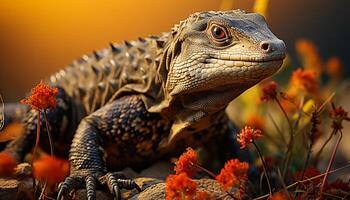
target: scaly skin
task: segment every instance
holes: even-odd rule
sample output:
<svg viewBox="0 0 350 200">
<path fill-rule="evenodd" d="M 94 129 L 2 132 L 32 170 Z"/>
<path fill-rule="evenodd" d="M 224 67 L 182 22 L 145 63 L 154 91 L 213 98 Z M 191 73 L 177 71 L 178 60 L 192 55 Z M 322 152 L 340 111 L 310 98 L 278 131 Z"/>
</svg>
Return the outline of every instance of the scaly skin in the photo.
<svg viewBox="0 0 350 200">
<path fill-rule="evenodd" d="M 83 57 L 51 77 L 48 82 L 60 89 L 57 109 L 49 111 L 49 121 L 53 128 L 55 146 L 63 156 L 66 149 L 70 148 L 69 158 L 71 165 L 71 174 L 59 187 L 58 200 L 74 189 L 86 186 L 88 199 L 96 199 L 96 184 L 99 182 L 107 185 L 112 193 L 119 198 L 121 188 L 139 188 L 135 183 L 118 174 L 109 172 L 119 170 L 126 166 L 141 167 L 158 159 L 181 152 L 188 146 L 196 147 L 223 134 L 231 132 L 224 110 L 228 103 L 252 86 L 271 75 L 279 69 L 285 56 L 285 45 L 269 30 L 263 17 L 257 14 L 237 10 L 224 12 L 200 12 L 194 14 L 174 27 L 171 32 L 136 40 L 119 45 L 111 44 L 109 49 L 105 49 Z M 36 126 L 36 112 L 29 112 L 25 119 L 25 134 L 23 138 L 11 142 L 6 149 L 20 160 L 31 146 Z"/>
</svg>

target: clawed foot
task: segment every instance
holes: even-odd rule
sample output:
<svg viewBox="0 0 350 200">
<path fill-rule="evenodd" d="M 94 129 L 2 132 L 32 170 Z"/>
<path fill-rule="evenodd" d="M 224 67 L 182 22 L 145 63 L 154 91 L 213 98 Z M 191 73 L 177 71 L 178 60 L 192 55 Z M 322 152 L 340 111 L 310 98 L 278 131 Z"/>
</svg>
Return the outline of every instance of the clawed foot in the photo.
<svg viewBox="0 0 350 200">
<path fill-rule="evenodd" d="M 117 200 L 121 200 L 121 189 L 125 189 L 129 190 L 136 189 L 141 193 L 141 189 L 133 180 L 129 179 L 121 173 L 116 172 L 114 173 L 108 173 L 101 177 L 97 177 L 91 174 L 83 175 L 79 175 L 67 177 L 64 182 L 59 185 L 57 199 L 60 200 L 63 198 L 66 199 L 71 191 L 76 189 L 83 188 L 85 183 L 87 194 L 87 200 L 96 200 L 96 185 L 107 185 L 110 191 L 115 197 Z"/>
</svg>

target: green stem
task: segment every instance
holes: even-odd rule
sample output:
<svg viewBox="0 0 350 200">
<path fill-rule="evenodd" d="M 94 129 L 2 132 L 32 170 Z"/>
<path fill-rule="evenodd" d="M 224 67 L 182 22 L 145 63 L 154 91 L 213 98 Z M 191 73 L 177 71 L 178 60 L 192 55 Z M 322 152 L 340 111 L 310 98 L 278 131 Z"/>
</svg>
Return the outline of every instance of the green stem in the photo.
<svg viewBox="0 0 350 200">
<path fill-rule="evenodd" d="M 257 151 L 262 162 L 263 169 L 265 176 L 265 177 L 267 180 L 269 190 L 269 194 L 272 195 L 272 191 L 270 181 L 269 174 L 268 176 L 266 164 L 264 160 L 261 152 L 256 143 L 254 141 L 252 142 Z"/>
</svg>

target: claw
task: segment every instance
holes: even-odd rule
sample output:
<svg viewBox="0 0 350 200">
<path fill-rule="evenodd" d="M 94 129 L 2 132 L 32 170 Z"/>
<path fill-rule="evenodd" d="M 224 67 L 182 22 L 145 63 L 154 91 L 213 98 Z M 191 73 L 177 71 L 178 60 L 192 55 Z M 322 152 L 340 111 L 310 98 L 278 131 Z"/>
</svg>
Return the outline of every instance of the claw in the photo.
<svg viewBox="0 0 350 200">
<path fill-rule="evenodd" d="M 141 189 L 133 180 L 129 179 L 117 179 L 118 185 L 121 188 L 130 190 L 135 189 L 139 190 L 137 191 L 139 192 L 143 191 Z"/>
<path fill-rule="evenodd" d="M 96 179 L 95 177 L 91 175 L 87 175 L 85 179 L 86 184 L 87 198 L 89 200 L 96 200 Z"/>
<path fill-rule="evenodd" d="M 121 200 L 121 193 L 119 188 L 118 183 L 115 177 L 112 173 L 108 173 L 106 176 L 107 180 L 107 185 L 112 194 L 114 194 L 115 195 L 117 200 Z"/>
<path fill-rule="evenodd" d="M 115 197 L 117 200 L 121 200 L 121 189 L 126 189 L 128 190 L 137 189 L 138 193 L 142 191 L 141 189 L 133 180 L 129 179 L 123 174 L 119 172 L 113 173 L 108 173 L 103 176 L 97 177 L 92 174 L 85 174 L 81 176 L 75 176 L 67 177 L 64 182 L 59 185 L 58 189 L 58 193 L 57 200 L 66 199 L 71 191 L 79 188 L 85 184 L 86 188 L 87 200 L 96 200 L 96 188 L 97 184 L 107 185 L 110 191 Z"/>
<path fill-rule="evenodd" d="M 68 195 L 73 188 L 75 187 L 77 180 L 75 178 L 71 177 L 67 177 L 64 182 L 60 183 L 58 187 L 58 191 L 59 191 L 57 196 L 57 200 L 61 200 L 62 198 L 67 199 Z"/>
<path fill-rule="evenodd" d="M 105 176 L 106 183 L 111 193 L 115 195 L 117 200 L 121 200 L 121 194 L 120 190 L 123 189 L 129 189 L 127 190 L 137 189 L 139 193 L 140 192 L 142 191 L 140 187 L 132 180 L 131 179 L 127 179 L 123 174 L 119 173 L 107 173 Z"/>
</svg>

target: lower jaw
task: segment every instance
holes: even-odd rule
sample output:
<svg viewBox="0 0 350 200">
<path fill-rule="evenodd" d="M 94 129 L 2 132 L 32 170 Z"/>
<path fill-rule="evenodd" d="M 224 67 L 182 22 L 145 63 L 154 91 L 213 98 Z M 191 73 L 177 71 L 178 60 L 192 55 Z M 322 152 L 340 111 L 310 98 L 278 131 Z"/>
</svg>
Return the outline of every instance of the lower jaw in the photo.
<svg viewBox="0 0 350 200">
<path fill-rule="evenodd" d="M 239 84 L 238 86 L 235 84 L 227 85 L 216 90 L 209 90 L 200 92 L 196 92 L 186 96 L 182 98 L 182 103 L 185 108 L 188 108 L 192 110 L 201 110 L 207 112 L 216 112 L 223 109 L 233 100 L 245 91 L 254 85 L 256 84 L 254 83 L 251 83 L 247 84 Z"/>
</svg>

